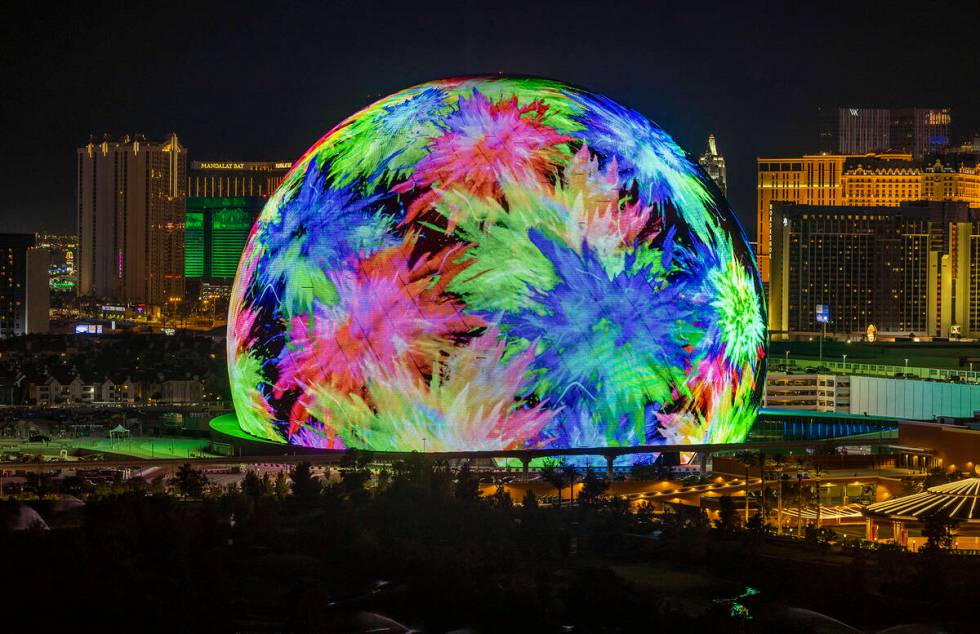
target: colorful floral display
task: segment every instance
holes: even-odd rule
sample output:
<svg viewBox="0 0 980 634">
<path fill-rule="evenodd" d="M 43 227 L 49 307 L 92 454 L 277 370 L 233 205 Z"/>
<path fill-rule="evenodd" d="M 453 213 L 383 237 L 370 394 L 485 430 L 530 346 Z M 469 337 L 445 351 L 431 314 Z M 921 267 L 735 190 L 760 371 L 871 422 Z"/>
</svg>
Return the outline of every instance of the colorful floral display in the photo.
<svg viewBox="0 0 980 634">
<path fill-rule="evenodd" d="M 756 415 L 765 375 L 767 335 L 760 280 L 743 231 L 717 189 L 665 132 L 639 114 L 601 96 L 554 81 L 528 78 L 480 77 L 429 82 L 386 97 L 338 124 L 298 161 L 257 220 L 241 260 L 231 302 L 228 332 L 229 368 L 237 417 L 244 431 L 264 439 L 320 448 L 360 448 L 378 451 L 451 451 L 737 442 L 744 439 Z"/>
</svg>

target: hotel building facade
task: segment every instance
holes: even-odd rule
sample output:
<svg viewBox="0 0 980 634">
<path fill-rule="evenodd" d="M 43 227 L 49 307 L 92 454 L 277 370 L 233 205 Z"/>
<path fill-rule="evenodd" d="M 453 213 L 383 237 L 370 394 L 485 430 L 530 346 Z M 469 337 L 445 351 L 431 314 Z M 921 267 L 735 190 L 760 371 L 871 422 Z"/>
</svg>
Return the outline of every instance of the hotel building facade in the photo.
<svg viewBox="0 0 980 634">
<path fill-rule="evenodd" d="M 926 165 L 913 160 L 910 153 L 898 154 L 869 154 L 861 155 L 821 154 L 787 158 L 757 158 L 757 257 L 764 285 L 768 288 L 770 277 L 770 255 L 772 239 L 772 203 L 779 202 L 818 206 L 897 206 L 905 202 L 921 200 L 940 202 L 947 201 L 961 201 L 974 208 L 980 207 L 980 169 L 975 165 L 962 165 L 955 169 L 937 161 Z"/>
<path fill-rule="evenodd" d="M 184 292 L 184 221 L 187 175 L 187 150 L 173 133 L 162 142 L 152 142 L 139 135 L 132 137 L 127 135 L 115 140 L 106 135 L 99 141 L 93 139 L 77 150 L 78 294 L 130 303 L 144 303 L 161 307 L 180 300 Z"/>
<path fill-rule="evenodd" d="M 770 330 L 775 338 L 821 331 L 816 319 L 817 305 L 829 306 L 830 317 L 826 332 L 843 337 L 862 337 L 872 325 L 880 335 L 937 337 L 980 336 L 980 210 L 962 202 L 929 202 L 921 201 L 893 206 L 821 206 L 773 202 L 771 275 L 768 294 Z"/>
<path fill-rule="evenodd" d="M 281 183 L 292 164 L 288 162 L 192 161 L 187 177 L 187 196 L 198 198 L 268 198 Z"/>
<path fill-rule="evenodd" d="M 184 265 L 188 299 L 200 308 L 209 307 L 213 310 L 221 310 L 227 301 L 241 255 L 252 227 L 268 198 L 280 185 L 291 166 L 289 162 L 192 161 L 187 182 L 186 244 Z"/>
</svg>

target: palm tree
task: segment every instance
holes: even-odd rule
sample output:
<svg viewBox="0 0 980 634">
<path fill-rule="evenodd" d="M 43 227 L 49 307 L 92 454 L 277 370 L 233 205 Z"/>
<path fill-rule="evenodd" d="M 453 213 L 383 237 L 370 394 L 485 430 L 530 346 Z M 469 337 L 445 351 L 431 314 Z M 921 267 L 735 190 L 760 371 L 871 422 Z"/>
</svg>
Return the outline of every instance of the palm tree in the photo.
<svg viewBox="0 0 980 634">
<path fill-rule="evenodd" d="M 797 473 L 797 480 L 798 484 L 797 489 L 797 512 L 798 516 L 797 527 L 797 536 L 802 538 L 802 526 L 803 518 L 802 514 L 804 501 L 803 488 L 803 475 L 801 469 L 803 465 L 799 465 Z"/>
<path fill-rule="evenodd" d="M 782 459 L 782 456 L 777 454 L 773 458 L 772 465 L 779 483 L 778 498 L 777 521 L 777 535 L 782 535 L 783 491 L 783 479 L 782 477 L 785 466 L 786 466 Z"/>
<path fill-rule="evenodd" d="M 816 484 L 816 527 L 819 531 L 821 519 L 821 506 L 820 483 L 820 477 L 824 472 L 822 468 L 818 464 L 814 464 L 813 470 L 814 472 Z"/>
<path fill-rule="evenodd" d="M 574 485 L 577 478 L 577 471 L 573 465 L 566 465 L 562 467 L 562 474 L 563 478 L 568 484 L 570 491 L 570 503 L 574 503 Z"/>
<path fill-rule="evenodd" d="M 558 492 L 558 506 L 561 507 L 562 497 L 561 492 L 565 484 L 564 476 L 562 472 L 553 465 L 550 464 L 543 467 L 541 471 L 541 475 L 544 480 L 556 488 Z"/>
<path fill-rule="evenodd" d="M 736 454 L 736 458 L 743 466 L 745 470 L 744 490 L 745 496 L 745 522 L 748 523 L 749 515 L 749 472 L 750 468 L 761 463 L 761 452 L 753 451 L 741 451 Z"/>
</svg>

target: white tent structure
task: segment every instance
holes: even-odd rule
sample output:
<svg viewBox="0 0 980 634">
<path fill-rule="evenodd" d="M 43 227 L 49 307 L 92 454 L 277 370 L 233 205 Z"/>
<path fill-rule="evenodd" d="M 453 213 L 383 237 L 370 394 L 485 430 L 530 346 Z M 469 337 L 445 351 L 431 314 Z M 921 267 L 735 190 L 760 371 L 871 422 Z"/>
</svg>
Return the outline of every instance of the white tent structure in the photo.
<svg viewBox="0 0 980 634">
<path fill-rule="evenodd" d="M 0 526 L 7 528 L 9 530 L 26 530 L 35 528 L 39 528 L 43 530 L 48 530 L 49 528 L 46 522 L 38 512 L 30 506 L 23 504 L 16 505 L 0 509 Z"/>
</svg>

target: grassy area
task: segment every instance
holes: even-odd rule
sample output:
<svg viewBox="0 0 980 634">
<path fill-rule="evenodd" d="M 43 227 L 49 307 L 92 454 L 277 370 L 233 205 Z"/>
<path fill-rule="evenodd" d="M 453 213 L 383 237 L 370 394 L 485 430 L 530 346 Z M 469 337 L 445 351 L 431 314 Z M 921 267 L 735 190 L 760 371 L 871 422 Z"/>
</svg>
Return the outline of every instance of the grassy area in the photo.
<svg viewBox="0 0 980 634">
<path fill-rule="evenodd" d="M 842 355 L 846 354 L 848 363 L 888 364 L 903 367 L 905 358 L 909 360 L 909 366 L 950 369 L 968 370 L 970 361 L 975 361 L 974 369 L 980 372 L 980 345 L 973 343 L 941 342 L 905 342 L 883 343 L 824 341 L 823 348 L 823 358 L 827 361 L 842 361 Z M 788 349 L 791 358 L 814 359 L 819 358 L 819 341 L 773 341 L 770 346 L 770 361 L 775 363 L 783 359 Z"/>
<path fill-rule="evenodd" d="M 66 448 L 70 451 L 78 449 L 144 458 L 189 458 L 202 456 L 210 441 L 205 438 L 163 437 L 138 437 L 117 440 L 100 437 L 83 437 L 49 442 L 45 447 L 37 443 L 23 443 L 16 448 L 20 451 L 30 453 L 35 449 L 40 454 L 42 449 L 47 453 L 54 449 Z"/>
<path fill-rule="evenodd" d="M 209 443 L 208 438 L 156 437 L 139 437 L 117 440 L 110 440 L 106 438 L 78 438 L 71 441 L 73 446 L 79 449 L 87 449 L 93 451 L 101 451 L 139 458 L 193 458 L 202 456 Z"/>
</svg>

